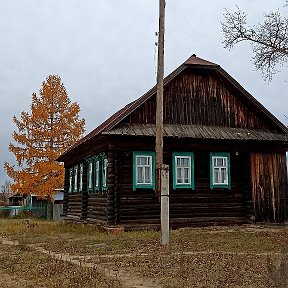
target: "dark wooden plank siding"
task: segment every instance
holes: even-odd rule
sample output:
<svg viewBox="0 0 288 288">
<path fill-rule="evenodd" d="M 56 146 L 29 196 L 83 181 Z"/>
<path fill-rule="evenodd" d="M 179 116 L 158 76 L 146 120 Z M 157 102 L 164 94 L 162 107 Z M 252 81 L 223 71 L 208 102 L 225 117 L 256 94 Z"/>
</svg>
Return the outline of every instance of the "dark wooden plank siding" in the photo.
<svg viewBox="0 0 288 288">
<path fill-rule="evenodd" d="M 286 157 L 286 153 L 251 153 L 251 172 L 252 192 L 252 196 L 255 213 L 256 221 L 261 222 L 283 223 L 283 222 L 287 221 L 288 211 L 287 182 Z"/>
<path fill-rule="evenodd" d="M 260 129 L 268 131 L 275 131 L 274 125 L 265 121 L 243 102 L 241 102 L 241 96 L 231 92 L 227 90 L 223 84 L 213 77 L 208 75 L 192 75 L 182 73 L 164 88 L 164 124 L 203 125 L 207 125 L 237 128 Z M 155 96 L 153 96 L 131 114 L 125 121 L 132 123 L 155 123 L 156 105 Z"/>
</svg>

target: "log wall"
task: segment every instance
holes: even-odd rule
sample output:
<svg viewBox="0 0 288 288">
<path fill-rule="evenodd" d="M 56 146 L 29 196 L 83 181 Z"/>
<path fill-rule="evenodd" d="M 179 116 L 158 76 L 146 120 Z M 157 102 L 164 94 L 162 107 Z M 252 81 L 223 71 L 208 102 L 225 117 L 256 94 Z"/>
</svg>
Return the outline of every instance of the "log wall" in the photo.
<svg viewBox="0 0 288 288">
<path fill-rule="evenodd" d="M 287 221 L 288 211 L 287 182 L 286 157 L 286 153 L 251 153 L 251 171 L 252 193 L 253 204 L 255 212 L 256 221 L 261 222 L 282 223 Z"/>
<path fill-rule="evenodd" d="M 164 155 L 164 163 L 170 165 L 170 222 L 172 227 L 179 227 L 191 225 L 224 224 L 247 223 L 246 217 L 251 208 L 249 205 L 250 185 L 250 180 L 249 175 L 250 171 L 249 158 L 247 153 L 236 156 L 234 152 L 231 152 L 231 190 L 225 189 L 210 189 L 210 151 L 197 151 L 188 148 L 187 151 L 193 151 L 195 159 L 195 190 L 187 189 L 179 189 L 173 190 L 172 183 L 172 150 L 168 150 L 167 145 Z M 155 197 L 155 191 L 147 189 L 138 189 L 132 192 L 132 151 L 126 151 L 117 152 L 117 161 L 121 163 L 117 178 L 118 194 L 117 199 L 119 206 L 118 224 L 133 229 L 143 225 L 160 225 L 160 206 L 158 197 Z"/>
<path fill-rule="evenodd" d="M 82 193 L 68 193 L 67 202 L 67 218 L 75 220 L 81 220 L 82 210 Z"/>
<path fill-rule="evenodd" d="M 82 191 L 68 193 L 69 187 L 69 168 L 65 168 L 65 183 L 64 196 L 63 211 L 64 214 L 67 219 L 76 220 L 76 221 L 85 220 L 87 217 L 87 208 L 88 202 L 87 204 L 88 199 L 87 186 L 87 165 L 85 161 L 82 161 L 83 166 Z M 77 182 L 79 188 L 80 177 L 79 168 L 78 170 L 78 177 Z M 72 167 L 76 166 L 74 164 Z"/>
<path fill-rule="evenodd" d="M 107 197 L 106 192 L 98 192 L 96 193 L 89 193 L 88 196 L 88 203 L 87 216 L 87 220 L 88 222 L 92 222 L 100 224 L 107 224 L 107 213 L 106 215 L 107 209 Z"/>
<path fill-rule="evenodd" d="M 88 193 L 87 208 L 87 221 L 93 223 L 104 225 L 115 225 L 115 196 L 114 192 L 115 188 L 114 175 L 115 175 L 114 168 L 115 170 L 114 156 L 112 152 L 108 151 L 107 157 L 108 161 L 107 172 L 107 190 L 100 191 L 92 193 Z"/>
</svg>

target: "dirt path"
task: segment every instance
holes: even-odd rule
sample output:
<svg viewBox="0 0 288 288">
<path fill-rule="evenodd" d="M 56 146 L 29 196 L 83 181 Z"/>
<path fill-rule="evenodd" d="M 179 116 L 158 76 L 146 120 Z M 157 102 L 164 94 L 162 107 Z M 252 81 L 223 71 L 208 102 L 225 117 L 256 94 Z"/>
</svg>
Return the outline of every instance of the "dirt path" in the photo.
<svg viewBox="0 0 288 288">
<path fill-rule="evenodd" d="M 58 253 L 52 252 L 43 248 L 41 244 L 34 244 L 27 246 L 36 251 L 47 255 L 52 258 L 63 261 L 82 267 L 92 268 L 94 269 L 103 275 L 108 279 L 117 279 L 126 288 L 141 288 L 145 287 L 152 288 L 161 288 L 161 285 L 155 281 L 145 278 L 141 277 L 141 275 L 136 275 L 131 272 L 126 270 L 122 268 L 110 268 L 113 266 L 106 262 L 101 264 L 101 258 L 108 259 L 114 260 L 118 258 L 119 259 L 123 257 L 127 258 L 138 257 L 144 257 L 149 255 L 146 253 L 130 253 L 124 254 L 90 255 L 74 255 L 62 253 Z M 227 255 L 251 255 L 251 253 L 245 252 L 214 251 L 205 250 L 207 251 L 184 251 L 180 253 L 171 253 L 174 255 L 212 255 L 216 253 Z M 18 241 L 10 241 L 9 239 L 0 237 L 0 242 L 4 245 L 15 246 L 20 245 Z M 271 253 L 263 252 L 261 253 L 253 253 L 253 255 L 258 256 L 281 256 L 283 253 Z M 1 273 L 1 278 L 8 280 L 9 283 L 13 283 L 13 277 L 4 274 L 3 277 Z M 19 286 L 6 286 L 17 288 L 22 286 L 17 284 Z"/>
<path fill-rule="evenodd" d="M 27 246 L 38 252 L 48 255 L 53 258 L 59 260 L 68 262 L 81 267 L 93 268 L 102 273 L 108 278 L 117 279 L 121 282 L 124 287 L 131 288 L 141 288 L 145 287 L 154 288 L 162 288 L 159 284 L 152 280 L 142 278 L 131 274 L 125 270 L 117 268 L 117 270 L 107 268 L 100 264 L 91 262 L 92 259 L 96 259 L 95 255 L 91 256 L 87 255 L 88 256 L 82 256 L 72 255 L 61 253 L 55 253 L 45 249 L 39 245 L 32 245 Z M 19 241 L 11 241 L 5 238 L 0 238 L 3 245 L 15 246 L 19 245 Z M 23 287 L 23 283 L 19 286 L 14 286 L 12 285 L 15 281 L 12 280 L 10 275 L 5 275 L 1 273 L 1 277 L 5 278 L 10 277 L 9 282 L 12 286 L 10 287 Z M 107 257 L 114 255 L 105 255 Z"/>
<path fill-rule="evenodd" d="M 160 288 L 160 286 L 153 281 L 151 281 L 148 279 L 144 279 L 130 274 L 126 271 L 117 268 L 117 270 L 112 270 L 106 267 L 104 269 L 103 265 L 99 264 L 92 263 L 86 262 L 92 259 L 92 257 L 88 255 L 89 256 L 78 256 L 60 253 L 55 253 L 47 250 L 37 245 L 28 245 L 32 248 L 37 251 L 42 253 L 47 254 L 51 257 L 77 265 L 83 267 L 93 268 L 105 274 L 106 277 L 111 278 L 117 278 L 122 284 L 128 288 L 141 288 L 145 287 L 154 288 Z"/>
</svg>

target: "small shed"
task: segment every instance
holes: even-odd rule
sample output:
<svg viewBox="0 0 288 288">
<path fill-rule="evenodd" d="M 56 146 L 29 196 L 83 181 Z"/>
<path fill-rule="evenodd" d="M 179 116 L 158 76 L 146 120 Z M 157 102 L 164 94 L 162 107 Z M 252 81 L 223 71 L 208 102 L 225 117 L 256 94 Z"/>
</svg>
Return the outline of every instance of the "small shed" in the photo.
<svg viewBox="0 0 288 288">
<path fill-rule="evenodd" d="M 170 226 L 175 227 L 218 224 L 238 224 L 255 222 L 282 223 L 286 222 L 288 217 L 288 202 L 286 156 L 288 148 L 287 128 L 223 69 L 219 65 L 193 55 L 164 79 L 164 163 L 170 166 Z M 64 202 L 63 212 L 67 220 L 93 223 L 103 225 L 119 225 L 127 229 L 159 227 L 160 221 L 160 204 L 155 192 L 155 142 L 156 86 L 141 97 L 125 106 L 71 147 L 57 159 L 65 165 Z"/>
<path fill-rule="evenodd" d="M 47 209 L 47 199 L 39 198 L 36 194 L 24 195 L 14 194 L 9 197 L 9 205 L 13 211 L 13 215 L 17 215 L 21 211 L 28 211 L 29 216 L 38 218 L 40 217 L 44 218 L 48 218 Z M 58 221 L 63 219 L 63 208 L 64 192 L 58 189 L 53 197 L 53 202 L 51 207 L 52 209 L 53 215 L 51 220 Z"/>
</svg>

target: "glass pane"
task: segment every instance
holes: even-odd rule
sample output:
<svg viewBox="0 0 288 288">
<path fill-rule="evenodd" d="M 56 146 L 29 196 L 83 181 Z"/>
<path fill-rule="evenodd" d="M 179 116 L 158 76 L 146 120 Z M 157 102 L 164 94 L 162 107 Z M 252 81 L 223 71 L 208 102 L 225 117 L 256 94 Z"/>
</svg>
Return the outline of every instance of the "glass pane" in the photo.
<svg viewBox="0 0 288 288">
<path fill-rule="evenodd" d="M 187 157 L 182 159 L 182 163 L 184 167 L 189 167 L 190 165 L 190 161 L 188 160 L 191 160 Z"/>
<path fill-rule="evenodd" d="M 90 169 L 89 174 L 89 185 L 88 183 L 89 188 L 92 188 L 92 172 Z"/>
<path fill-rule="evenodd" d="M 137 165 L 141 165 L 142 164 L 141 161 L 142 157 L 138 156 L 137 156 L 136 160 L 137 158 Z"/>
<path fill-rule="evenodd" d="M 217 183 L 215 184 L 219 183 L 219 169 L 218 168 L 214 168 L 213 173 L 213 177 L 214 183 Z"/>
<path fill-rule="evenodd" d="M 182 183 L 183 183 L 182 169 L 181 168 L 177 168 L 176 172 L 177 170 L 177 183 L 181 184 Z"/>
<path fill-rule="evenodd" d="M 188 168 L 183 168 L 184 172 L 184 183 L 190 183 L 190 174 L 189 176 L 190 172 L 190 169 Z"/>
<path fill-rule="evenodd" d="M 145 165 L 149 165 L 149 157 L 145 156 L 137 156 L 137 165 L 142 165 L 140 166 Z"/>
<path fill-rule="evenodd" d="M 99 170 L 100 169 L 96 170 L 95 180 L 95 184 L 97 188 L 99 185 Z"/>
<path fill-rule="evenodd" d="M 190 157 L 186 156 L 188 157 L 176 157 L 176 166 L 179 167 L 189 167 L 190 165 Z"/>
<path fill-rule="evenodd" d="M 144 181 L 144 169 L 141 167 L 137 167 L 137 183 L 142 184 Z"/>
<path fill-rule="evenodd" d="M 221 168 L 221 183 L 227 183 L 227 172 L 226 168 Z"/>
<path fill-rule="evenodd" d="M 217 167 L 222 166 L 223 166 L 222 163 L 223 165 L 222 158 L 216 158 L 216 165 Z"/>
<path fill-rule="evenodd" d="M 74 174 L 75 172 L 74 177 L 74 190 L 77 190 L 77 169 L 75 169 Z"/>
<path fill-rule="evenodd" d="M 70 172 L 69 183 L 69 190 L 71 193 L 72 189 L 72 181 L 73 177 L 72 179 L 73 175 L 71 170 Z"/>
<path fill-rule="evenodd" d="M 151 170 L 150 167 L 145 167 L 145 184 L 151 184 L 151 172 L 150 174 Z"/>
</svg>

